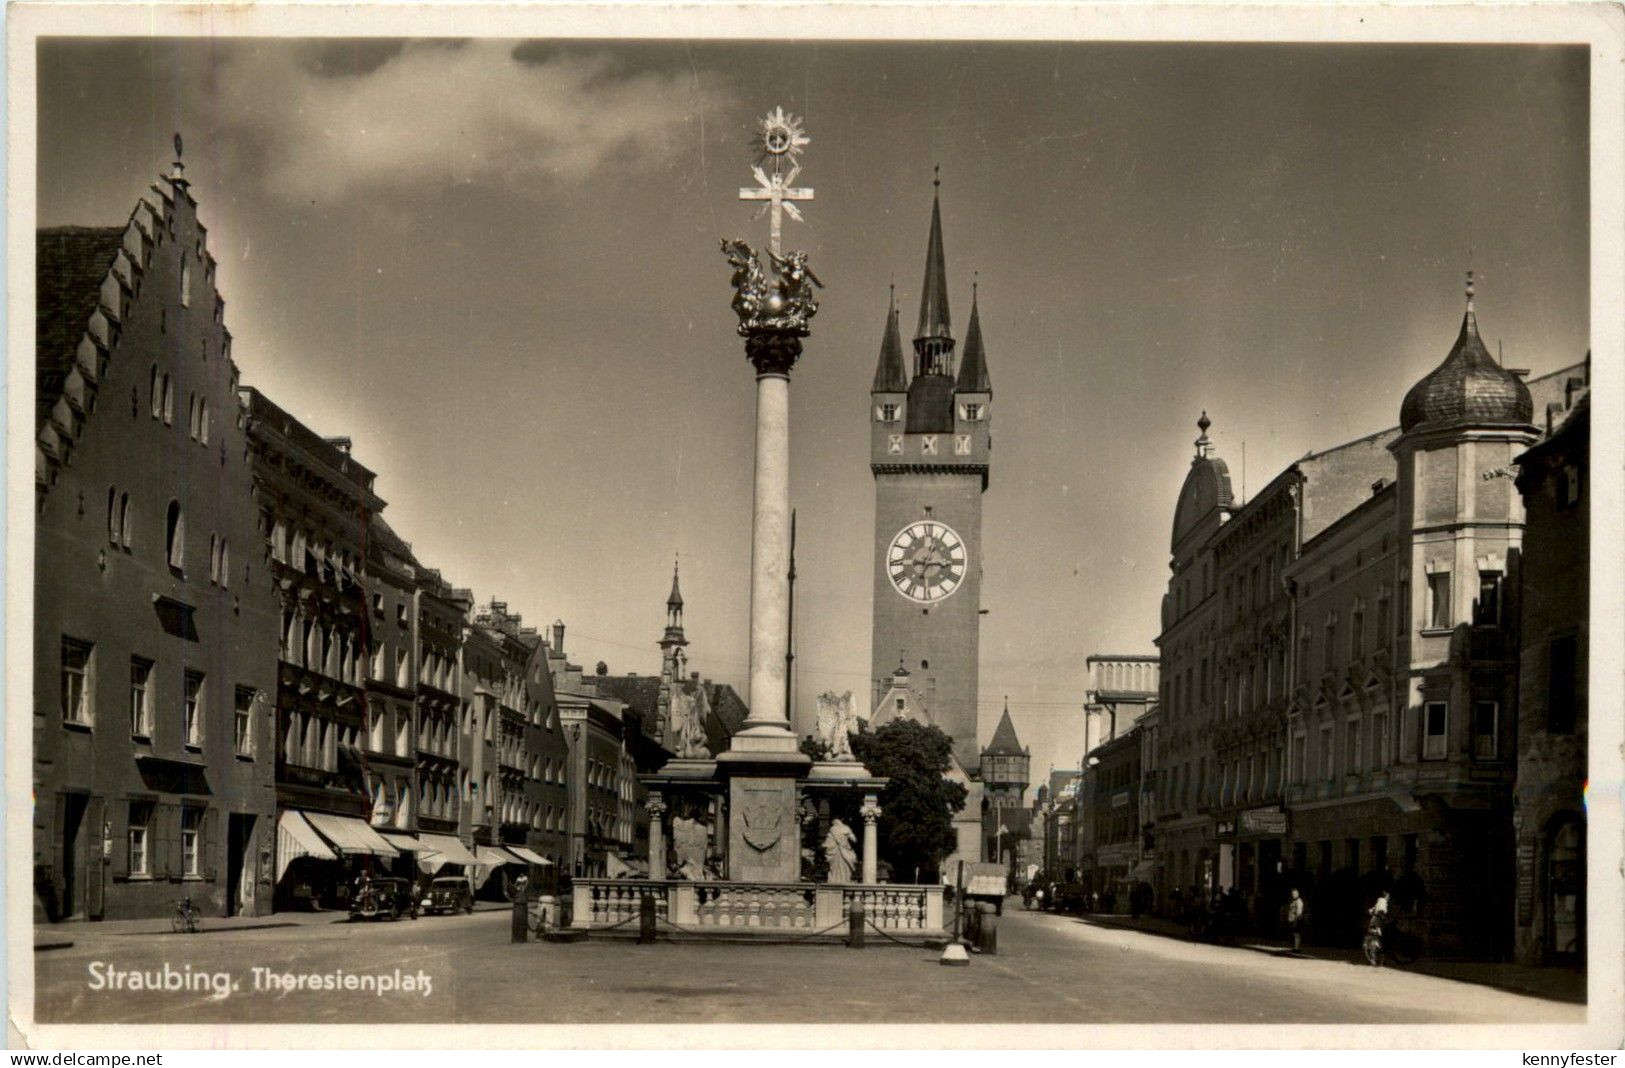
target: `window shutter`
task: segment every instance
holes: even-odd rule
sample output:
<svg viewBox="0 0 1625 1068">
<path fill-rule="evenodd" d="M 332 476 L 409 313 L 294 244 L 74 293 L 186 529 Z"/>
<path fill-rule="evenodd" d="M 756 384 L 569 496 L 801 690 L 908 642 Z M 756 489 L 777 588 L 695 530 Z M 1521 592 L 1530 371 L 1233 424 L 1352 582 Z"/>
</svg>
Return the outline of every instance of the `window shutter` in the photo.
<svg viewBox="0 0 1625 1068">
<path fill-rule="evenodd" d="M 204 878 L 212 883 L 217 877 L 217 842 L 215 833 L 216 811 L 211 807 L 204 810 L 201 823 L 199 847 L 201 851 Z"/>
<path fill-rule="evenodd" d="M 180 876 L 178 825 L 179 813 L 177 805 L 163 803 L 155 805 L 149 830 L 149 837 L 153 843 L 152 870 L 154 878 L 171 878 Z"/>
<path fill-rule="evenodd" d="M 111 876 L 116 880 L 127 879 L 129 874 L 128 802 L 123 800 L 114 800 L 109 806 L 109 817 L 112 827 L 113 848 L 111 858 Z"/>
</svg>

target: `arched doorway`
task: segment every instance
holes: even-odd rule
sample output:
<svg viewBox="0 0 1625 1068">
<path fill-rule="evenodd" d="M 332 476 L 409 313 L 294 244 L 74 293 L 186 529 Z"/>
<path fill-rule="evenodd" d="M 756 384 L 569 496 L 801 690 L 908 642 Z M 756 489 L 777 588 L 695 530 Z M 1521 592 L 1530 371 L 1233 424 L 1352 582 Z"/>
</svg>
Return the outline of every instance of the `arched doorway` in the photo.
<svg viewBox="0 0 1625 1068">
<path fill-rule="evenodd" d="M 1547 842 L 1545 873 L 1545 949 L 1548 960 L 1570 962 L 1583 959 L 1585 946 L 1584 913 L 1585 865 L 1584 824 L 1576 813 L 1565 813 L 1553 820 Z"/>
</svg>

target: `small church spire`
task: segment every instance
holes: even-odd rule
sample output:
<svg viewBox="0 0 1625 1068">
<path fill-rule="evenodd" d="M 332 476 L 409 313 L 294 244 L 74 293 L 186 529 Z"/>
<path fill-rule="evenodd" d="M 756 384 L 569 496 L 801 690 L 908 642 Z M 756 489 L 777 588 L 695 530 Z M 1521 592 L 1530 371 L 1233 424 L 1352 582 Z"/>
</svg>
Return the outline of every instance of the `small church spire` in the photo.
<svg viewBox="0 0 1625 1068">
<path fill-rule="evenodd" d="M 872 392 L 905 392 L 909 386 L 901 348 L 899 321 L 895 298 L 895 285 L 891 289 L 888 313 L 872 388 Z"/>
<path fill-rule="evenodd" d="M 968 326 L 963 359 L 959 370 L 956 388 L 958 392 L 992 392 L 980 324 L 977 295 L 978 283 L 973 281 L 973 303 Z"/>
<path fill-rule="evenodd" d="M 673 583 L 667 603 L 668 609 L 674 608 L 679 610 L 684 606 L 679 586 L 679 572 L 680 558 L 674 557 Z"/>
</svg>

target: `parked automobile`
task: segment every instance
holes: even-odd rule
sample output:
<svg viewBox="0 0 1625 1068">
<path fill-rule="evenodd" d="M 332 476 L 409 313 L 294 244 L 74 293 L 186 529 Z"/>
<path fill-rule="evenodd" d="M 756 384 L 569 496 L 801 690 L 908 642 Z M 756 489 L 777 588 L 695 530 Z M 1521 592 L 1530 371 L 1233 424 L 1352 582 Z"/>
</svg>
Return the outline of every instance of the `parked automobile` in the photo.
<svg viewBox="0 0 1625 1068">
<path fill-rule="evenodd" d="M 452 914 L 458 911 L 472 913 L 474 900 L 468 879 L 459 875 L 434 878 L 422 894 L 421 907 L 424 913 Z"/>
<path fill-rule="evenodd" d="M 370 877 L 358 881 L 350 902 L 350 916 L 351 920 L 374 919 L 385 916 L 394 921 L 405 913 L 415 920 L 419 914 L 419 898 L 410 880 L 391 877 Z"/>
</svg>

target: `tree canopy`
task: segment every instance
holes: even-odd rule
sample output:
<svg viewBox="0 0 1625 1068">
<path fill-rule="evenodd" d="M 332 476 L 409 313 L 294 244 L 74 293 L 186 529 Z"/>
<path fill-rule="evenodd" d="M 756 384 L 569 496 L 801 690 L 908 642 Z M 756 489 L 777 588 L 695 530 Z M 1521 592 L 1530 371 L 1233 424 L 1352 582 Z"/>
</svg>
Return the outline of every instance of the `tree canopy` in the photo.
<svg viewBox="0 0 1625 1068">
<path fill-rule="evenodd" d="M 878 825 L 881 853 L 900 877 L 912 879 L 917 869 L 921 882 L 936 882 L 941 861 L 957 846 L 951 817 L 963 809 L 968 796 L 965 785 L 944 778 L 952 767 L 952 739 L 939 728 L 900 718 L 876 730 L 852 735 L 853 754 L 876 776 L 890 779 L 881 797 L 882 813 Z"/>
</svg>

